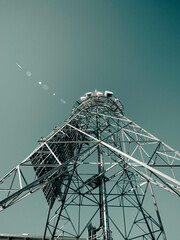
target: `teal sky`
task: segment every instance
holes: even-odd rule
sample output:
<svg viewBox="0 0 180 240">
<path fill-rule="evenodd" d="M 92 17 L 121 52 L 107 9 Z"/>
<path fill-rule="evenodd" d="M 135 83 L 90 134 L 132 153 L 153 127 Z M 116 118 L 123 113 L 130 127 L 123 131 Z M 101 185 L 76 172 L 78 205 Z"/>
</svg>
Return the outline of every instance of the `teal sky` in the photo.
<svg viewBox="0 0 180 240">
<path fill-rule="evenodd" d="M 34 150 L 40 137 L 48 135 L 55 126 L 61 126 L 65 119 L 69 117 L 74 102 L 86 92 L 96 89 L 104 91 L 109 89 L 123 103 L 125 115 L 132 120 L 174 148 L 180 151 L 180 112 L 179 108 L 180 98 L 180 2 L 173 0 L 65 0 L 0 0 L 0 131 L 1 135 L 0 142 L 1 160 L 0 177 L 2 177 Z M 6 210 L 0 214 L 0 233 L 11 233 L 20 234 L 24 232 L 41 235 L 44 228 L 47 206 L 42 194 L 38 192 Z M 162 218 L 168 239 L 178 240 L 179 217 L 180 213 L 179 201 L 175 196 L 158 189 L 157 198 Z"/>
</svg>

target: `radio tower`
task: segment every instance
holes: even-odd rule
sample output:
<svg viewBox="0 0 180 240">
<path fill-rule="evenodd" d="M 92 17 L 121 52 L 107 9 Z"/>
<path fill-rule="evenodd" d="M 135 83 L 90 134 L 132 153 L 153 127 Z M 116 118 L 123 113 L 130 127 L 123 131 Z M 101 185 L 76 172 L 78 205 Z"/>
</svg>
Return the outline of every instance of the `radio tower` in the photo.
<svg viewBox="0 0 180 240">
<path fill-rule="evenodd" d="M 147 240 L 163 240 L 167 239 L 160 216 L 153 188 L 155 185 L 178 196 L 180 195 L 180 183 L 177 179 L 177 169 L 180 165 L 180 154 L 157 138 L 124 116 L 123 106 L 119 100 L 113 96 L 113 93 L 108 91 L 102 92 L 95 90 L 84 95 L 75 103 L 70 117 L 62 127 L 56 127 L 50 135 L 39 140 L 39 146 L 22 162 L 0 180 L 1 191 L 5 194 L 0 202 L 0 210 L 3 210 L 36 191 L 42 189 L 49 206 L 43 237 L 50 236 L 50 239 L 67 236 L 77 239 L 85 238 L 89 240 L 130 240 L 134 239 Z"/>
</svg>

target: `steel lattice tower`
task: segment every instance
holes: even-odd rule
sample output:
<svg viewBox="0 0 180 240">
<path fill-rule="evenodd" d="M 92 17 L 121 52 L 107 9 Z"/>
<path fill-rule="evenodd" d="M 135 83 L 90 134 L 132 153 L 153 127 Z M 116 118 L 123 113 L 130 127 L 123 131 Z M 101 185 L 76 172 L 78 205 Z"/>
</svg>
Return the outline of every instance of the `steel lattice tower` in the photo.
<svg viewBox="0 0 180 240">
<path fill-rule="evenodd" d="M 50 135 L 39 140 L 39 145 L 27 158 L 0 180 L 1 186 L 6 186 L 5 194 L 0 202 L 0 210 L 7 208 L 16 202 L 42 188 L 49 206 L 44 234 L 44 239 L 47 235 L 54 239 L 59 236 L 69 236 L 78 239 L 88 236 L 88 240 L 100 239 L 105 240 L 119 240 L 146 239 L 167 240 L 163 227 L 153 189 L 154 184 L 178 196 L 180 195 L 180 183 L 177 179 L 180 157 L 179 153 L 124 116 L 122 103 L 108 91 L 100 92 L 96 91 L 84 94 L 75 104 L 70 117 L 62 127 L 56 127 Z"/>
</svg>

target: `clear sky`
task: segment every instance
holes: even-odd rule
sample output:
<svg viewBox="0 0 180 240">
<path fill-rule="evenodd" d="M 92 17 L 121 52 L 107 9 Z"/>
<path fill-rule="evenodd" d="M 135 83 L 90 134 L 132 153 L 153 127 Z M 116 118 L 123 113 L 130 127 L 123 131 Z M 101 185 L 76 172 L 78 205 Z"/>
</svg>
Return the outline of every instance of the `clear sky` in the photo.
<svg viewBox="0 0 180 240">
<path fill-rule="evenodd" d="M 115 96 L 123 103 L 125 109 L 124 113 L 129 118 L 174 148 L 180 151 L 180 131 L 179 127 L 180 117 L 180 65 L 180 2 L 172 0 L 60 0 L 0 0 L 0 134 L 0 144 L 1 160 L 0 177 L 2 177 L 34 150 L 40 137 L 48 135 L 55 126 L 61 126 L 66 118 L 68 118 L 75 100 L 87 92 L 96 89 L 113 91 Z M 0 213 L 0 233 L 11 233 L 20 234 L 24 232 L 41 235 L 44 228 L 47 205 L 41 192 L 39 191 L 19 203 Z M 160 211 L 168 239 L 178 240 L 180 207 L 176 197 L 161 190 L 157 190 L 157 198 Z"/>
</svg>

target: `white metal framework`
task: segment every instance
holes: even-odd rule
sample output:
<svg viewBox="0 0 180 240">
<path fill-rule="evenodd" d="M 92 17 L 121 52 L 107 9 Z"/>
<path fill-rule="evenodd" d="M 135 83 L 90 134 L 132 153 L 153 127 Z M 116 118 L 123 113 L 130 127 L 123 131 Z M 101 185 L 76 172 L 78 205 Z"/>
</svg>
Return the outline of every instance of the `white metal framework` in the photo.
<svg viewBox="0 0 180 240">
<path fill-rule="evenodd" d="M 59 236 L 69 236 L 78 239 L 88 236 L 88 240 L 97 239 L 109 240 L 116 239 L 167 239 L 165 234 L 153 190 L 153 184 L 178 196 L 180 195 L 180 187 L 178 167 L 180 166 L 180 154 L 157 138 L 124 116 L 123 107 L 119 100 L 110 91 L 100 92 L 96 91 L 90 92 L 81 97 L 75 104 L 70 117 L 62 127 L 55 128 L 51 134 L 39 141 L 39 146 L 23 161 L 0 180 L 0 188 L 1 194 L 0 207 L 1 211 L 36 191 L 42 189 L 46 198 L 49 208 L 44 234 L 44 239 L 48 233 L 52 240 Z"/>
</svg>

